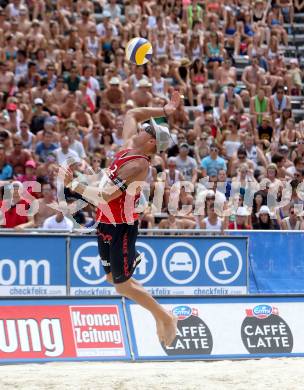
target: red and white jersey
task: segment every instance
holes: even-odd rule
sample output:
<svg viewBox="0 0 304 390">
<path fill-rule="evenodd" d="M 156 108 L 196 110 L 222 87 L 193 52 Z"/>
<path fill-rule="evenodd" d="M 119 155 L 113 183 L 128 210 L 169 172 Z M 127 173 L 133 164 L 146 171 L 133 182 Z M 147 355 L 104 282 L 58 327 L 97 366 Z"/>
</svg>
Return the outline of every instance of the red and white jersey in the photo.
<svg viewBox="0 0 304 390">
<path fill-rule="evenodd" d="M 110 201 L 106 204 L 100 204 L 97 211 L 96 218 L 98 222 L 110 224 L 133 223 L 139 218 L 138 214 L 134 212 L 137 202 L 140 197 L 140 193 L 133 194 L 127 190 L 122 192 L 120 196 Z M 109 171 L 108 175 L 111 181 L 115 183 L 115 179 L 119 176 L 119 171 L 122 166 L 131 161 L 138 159 L 144 159 L 149 161 L 149 157 L 142 155 L 130 154 L 133 149 L 125 149 L 118 152 L 108 170 Z"/>
</svg>

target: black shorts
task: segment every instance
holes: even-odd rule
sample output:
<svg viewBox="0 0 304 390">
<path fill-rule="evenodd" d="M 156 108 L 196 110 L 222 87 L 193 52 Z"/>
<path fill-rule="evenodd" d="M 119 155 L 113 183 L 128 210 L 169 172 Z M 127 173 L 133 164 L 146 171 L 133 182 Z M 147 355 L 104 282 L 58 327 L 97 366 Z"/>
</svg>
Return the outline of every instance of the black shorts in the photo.
<svg viewBox="0 0 304 390">
<path fill-rule="evenodd" d="M 122 283 L 129 279 L 132 275 L 136 267 L 141 262 L 141 256 L 136 250 L 135 246 L 138 232 L 138 220 L 132 225 L 126 223 L 114 225 L 110 224 L 99 223 L 97 230 L 99 254 L 105 273 L 112 273 L 114 283 Z"/>
</svg>

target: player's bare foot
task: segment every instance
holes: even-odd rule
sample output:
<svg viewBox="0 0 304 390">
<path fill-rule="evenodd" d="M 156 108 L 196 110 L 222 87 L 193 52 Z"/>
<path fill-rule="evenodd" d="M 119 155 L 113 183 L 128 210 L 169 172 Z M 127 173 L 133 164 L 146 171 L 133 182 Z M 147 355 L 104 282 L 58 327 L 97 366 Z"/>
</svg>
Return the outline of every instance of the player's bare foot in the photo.
<svg viewBox="0 0 304 390">
<path fill-rule="evenodd" d="M 174 340 L 176 336 L 177 327 L 177 323 L 178 319 L 170 313 L 168 313 L 168 317 L 164 320 L 160 321 L 157 321 L 157 332 L 159 339 L 160 342 L 166 346 L 170 346 Z"/>
</svg>

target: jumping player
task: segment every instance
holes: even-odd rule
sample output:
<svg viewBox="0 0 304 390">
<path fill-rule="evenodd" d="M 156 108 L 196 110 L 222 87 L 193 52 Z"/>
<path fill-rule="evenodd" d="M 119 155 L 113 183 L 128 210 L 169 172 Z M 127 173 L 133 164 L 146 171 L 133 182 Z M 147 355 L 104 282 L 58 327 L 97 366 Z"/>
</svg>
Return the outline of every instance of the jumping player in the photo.
<svg viewBox="0 0 304 390">
<path fill-rule="evenodd" d="M 177 319 L 160 305 L 132 276 L 133 272 L 140 261 L 140 255 L 136 252 L 135 245 L 138 232 L 138 214 L 134 211 L 139 198 L 141 189 L 145 183 L 145 179 L 148 173 L 150 157 L 155 153 L 159 153 L 169 148 L 170 136 L 168 127 L 157 125 L 153 118 L 171 115 L 178 108 L 180 101 L 179 92 L 173 92 L 170 102 L 162 108 L 145 107 L 129 110 L 125 117 L 123 132 L 124 146 L 116 155 L 114 160 L 101 181 L 100 187 L 87 186 L 74 179 L 71 171 L 62 167 L 59 169 L 59 173 L 64 179 L 64 184 L 81 195 L 90 202 L 98 206 L 97 219 L 99 223 L 97 230 L 99 251 L 102 263 L 107 276 L 107 281 L 114 284 L 117 292 L 121 295 L 131 299 L 151 312 L 156 322 L 157 332 L 160 342 L 167 346 L 172 343 L 176 335 Z M 149 120 L 151 122 L 141 124 Z"/>
</svg>

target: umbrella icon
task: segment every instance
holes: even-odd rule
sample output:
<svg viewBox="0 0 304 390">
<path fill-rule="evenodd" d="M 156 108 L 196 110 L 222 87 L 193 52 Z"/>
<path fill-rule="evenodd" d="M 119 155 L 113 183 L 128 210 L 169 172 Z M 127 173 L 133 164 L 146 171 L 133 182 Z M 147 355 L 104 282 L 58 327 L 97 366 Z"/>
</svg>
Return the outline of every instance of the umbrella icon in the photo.
<svg viewBox="0 0 304 390">
<path fill-rule="evenodd" d="M 212 261 L 216 262 L 218 261 L 222 262 L 223 268 L 223 270 L 219 272 L 219 274 L 224 275 L 230 275 L 231 273 L 232 272 L 228 270 L 226 264 L 226 259 L 232 256 L 232 254 L 226 250 L 222 250 L 215 254 L 215 255 L 212 259 Z"/>
</svg>

